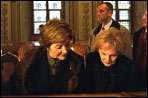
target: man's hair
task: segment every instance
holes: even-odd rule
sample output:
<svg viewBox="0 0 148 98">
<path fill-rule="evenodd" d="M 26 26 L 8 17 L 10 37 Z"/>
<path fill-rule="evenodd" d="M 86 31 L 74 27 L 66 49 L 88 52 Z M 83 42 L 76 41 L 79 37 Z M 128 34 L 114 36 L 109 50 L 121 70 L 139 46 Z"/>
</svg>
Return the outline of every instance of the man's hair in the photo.
<svg viewBox="0 0 148 98">
<path fill-rule="evenodd" d="M 39 27 L 40 28 L 44 26 L 43 24 L 40 24 Z"/>
<path fill-rule="evenodd" d="M 99 6 L 103 4 L 106 4 L 107 8 L 106 8 L 109 12 L 111 10 L 113 13 L 113 5 L 109 2 L 103 2 L 99 4 Z"/>
</svg>

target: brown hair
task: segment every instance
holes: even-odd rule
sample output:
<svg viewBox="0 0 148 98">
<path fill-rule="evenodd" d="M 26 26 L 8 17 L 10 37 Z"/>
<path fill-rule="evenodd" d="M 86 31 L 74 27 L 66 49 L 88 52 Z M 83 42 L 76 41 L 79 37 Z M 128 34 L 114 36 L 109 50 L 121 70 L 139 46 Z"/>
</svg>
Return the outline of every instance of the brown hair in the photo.
<svg viewBox="0 0 148 98">
<path fill-rule="evenodd" d="M 45 24 L 41 33 L 41 36 L 42 44 L 46 46 L 49 46 L 53 43 L 61 43 L 68 42 L 73 39 L 75 40 L 74 34 L 73 33 L 68 23 L 67 23 L 63 20 L 62 20 L 55 18 L 53 19 L 52 19 L 46 22 L 46 24 Z"/>
</svg>

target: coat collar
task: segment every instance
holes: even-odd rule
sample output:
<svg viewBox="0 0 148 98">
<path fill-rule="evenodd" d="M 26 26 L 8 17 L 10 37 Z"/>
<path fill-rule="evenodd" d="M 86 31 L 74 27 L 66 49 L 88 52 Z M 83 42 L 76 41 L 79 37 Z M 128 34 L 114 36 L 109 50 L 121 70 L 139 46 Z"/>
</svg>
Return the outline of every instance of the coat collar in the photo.
<svg viewBox="0 0 148 98">
<path fill-rule="evenodd" d="M 110 27 L 114 27 L 120 30 L 120 24 L 116 21 L 114 19 Z M 99 32 L 100 32 L 102 25 L 101 23 L 95 30 L 94 33 L 95 37 L 98 33 Z"/>
</svg>

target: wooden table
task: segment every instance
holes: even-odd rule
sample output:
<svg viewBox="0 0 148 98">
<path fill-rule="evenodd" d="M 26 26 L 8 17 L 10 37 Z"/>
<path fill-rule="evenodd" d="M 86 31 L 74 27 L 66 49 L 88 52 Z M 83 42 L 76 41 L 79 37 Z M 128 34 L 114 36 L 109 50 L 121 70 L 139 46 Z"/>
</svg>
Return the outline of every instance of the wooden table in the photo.
<svg viewBox="0 0 148 98">
<path fill-rule="evenodd" d="M 36 96 L 38 95 L 34 96 L 30 95 L 20 96 L 0 96 L 3 97 L 147 97 L 147 91 L 143 91 L 145 92 L 127 92 L 113 93 L 107 93 L 93 94 L 68 94 L 54 95 L 40 95 Z"/>
</svg>

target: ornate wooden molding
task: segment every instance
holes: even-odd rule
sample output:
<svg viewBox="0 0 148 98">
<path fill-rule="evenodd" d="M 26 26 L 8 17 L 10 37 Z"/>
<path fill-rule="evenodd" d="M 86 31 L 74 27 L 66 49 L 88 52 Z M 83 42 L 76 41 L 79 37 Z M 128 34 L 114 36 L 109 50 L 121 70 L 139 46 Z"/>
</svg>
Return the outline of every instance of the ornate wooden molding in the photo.
<svg viewBox="0 0 148 98">
<path fill-rule="evenodd" d="M 11 2 L 3 2 L 5 1 L 1 2 L 1 43 L 4 44 L 11 42 Z"/>
<path fill-rule="evenodd" d="M 88 39 L 88 35 L 92 28 L 92 1 L 82 1 L 80 2 L 79 3 L 79 17 L 78 15 L 79 19 L 79 36 L 78 40 L 81 41 L 87 41 Z"/>
</svg>

